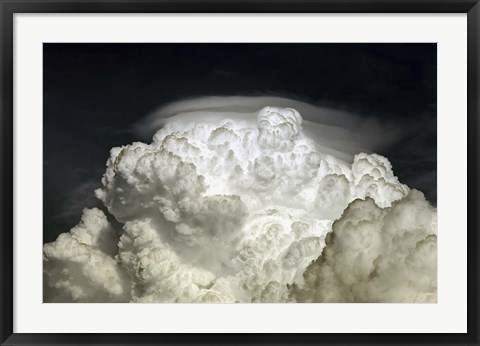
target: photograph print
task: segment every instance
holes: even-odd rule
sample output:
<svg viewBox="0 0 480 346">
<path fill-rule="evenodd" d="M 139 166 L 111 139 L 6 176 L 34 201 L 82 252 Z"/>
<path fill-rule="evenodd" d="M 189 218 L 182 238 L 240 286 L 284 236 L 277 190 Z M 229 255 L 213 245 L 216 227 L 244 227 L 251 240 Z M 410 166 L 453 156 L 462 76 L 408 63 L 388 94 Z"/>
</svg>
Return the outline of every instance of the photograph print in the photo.
<svg viewBox="0 0 480 346">
<path fill-rule="evenodd" d="M 437 45 L 432 43 L 88 43 L 43 43 L 43 302 L 53 303 L 437 303 Z"/>
</svg>

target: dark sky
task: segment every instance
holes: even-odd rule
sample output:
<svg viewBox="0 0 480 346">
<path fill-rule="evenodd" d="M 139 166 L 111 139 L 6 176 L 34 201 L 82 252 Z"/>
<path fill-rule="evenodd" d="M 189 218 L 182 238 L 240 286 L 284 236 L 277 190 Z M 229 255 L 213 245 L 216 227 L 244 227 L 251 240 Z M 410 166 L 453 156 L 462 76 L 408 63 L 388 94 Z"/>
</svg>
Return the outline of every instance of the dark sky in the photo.
<svg viewBox="0 0 480 346">
<path fill-rule="evenodd" d="M 341 109 L 398 125 L 403 134 L 390 147 L 379 153 L 388 158 L 401 182 L 423 191 L 432 203 L 436 203 L 437 128 L 436 115 L 436 44 L 68 44 L 44 43 L 44 161 L 44 242 L 53 241 L 59 233 L 67 231 L 79 221 L 82 208 L 99 204 L 93 196 L 93 189 L 99 186 L 110 148 L 138 141 L 133 132 L 133 125 L 161 105 L 186 98 L 215 95 L 237 95 L 252 96 L 263 95 L 288 97 L 316 105 Z"/>
</svg>

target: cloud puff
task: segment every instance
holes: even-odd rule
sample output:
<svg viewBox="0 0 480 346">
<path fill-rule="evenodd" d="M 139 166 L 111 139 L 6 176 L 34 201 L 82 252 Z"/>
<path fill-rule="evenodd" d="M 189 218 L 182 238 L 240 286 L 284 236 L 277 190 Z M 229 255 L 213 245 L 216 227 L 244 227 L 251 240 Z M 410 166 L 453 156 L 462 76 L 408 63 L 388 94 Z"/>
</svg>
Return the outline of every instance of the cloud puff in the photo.
<svg viewBox="0 0 480 346">
<path fill-rule="evenodd" d="M 364 199 L 373 206 L 361 208 L 366 218 L 373 213 L 387 213 L 393 202 L 399 201 L 392 210 L 405 203 L 414 211 L 420 204 L 410 197 L 417 194 L 397 180 L 388 159 L 377 155 L 357 154 L 351 163 L 318 150 L 318 144 L 302 131 L 302 118 L 297 110 L 290 108 L 266 107 L 256 113 L 256 124 L 230 114 L 228 118 L 199 120 L 185 123 L 185 119 L 173 120 L 154 135 L 152 144 L 138 142 L 111 150 L 101 188 L 95 191 L 111 215 L 124 225 L 120 238 L 116 237 L 102 212 L 96 209 L 86 210 L 82 222 L 68 233 L 62 235 L 53 243 L 44 245 L 45 301 L 217 302 L 280 302 L 311 299 L 299 287 L 311 285 L 306 273 L 316 273 L 314 262 L 325 257 L 331 247 L 330 241 L 324 251 L 326 234 L 354 239 L 349 233 L 336 230 L 343 220 L 354 217 L 352 200 Z M 378 265 L 389 270 L 377 270 L 380 280 L 387 282 L 387 274 L 396 271 L 386 264 L 396 252 L 390 248 L 381 258 L 379 250 L 375 252 Z M 424 253 L 412 253 L 412 260 L 432 260 L 427 255 L 434 248 L 425 242 Z M 395 239 L 405 231 L 392 226 L 384 236 Z M 381 299 L 373 293 L 365 299 Z M 341 217 L 332 232 L 332 223 Z M 395 224 L 405 222 L 399 216 Z M 295 286 L 295 295 L 289 290 Z"/>
<path fill-rule="evenodd" d="M 43 251 L 44 255 L 44 300 L 55 302 L 124 302 L 129 300 L 130 294 L 130 279 L 118 262 L 113 257 L 117 250 L 117 238 L 103 211 L 96 209 L 85 209 L 80 223 L 69 232 L 61 234 L 55 242 L 44 245 Z"/>
<path fill-rule="evenodd" d="M 437 294 L 437 258 L 436 211 L 425 199 L 422 193 L 412 189 L 405 198 L 396 202 L 390 207 L 381 209 L 371 197 L 364 200 L 357 199 L 350 204 L 340 219 L 334 222 L 332 231 L 327 237 L 326 244 L 321 256 L 308 267 L 304 274 L 305 283 L 294 287 L 292 294 L 295 300 L 302 302 L 436 302 Z"/>
<path fill-rule="evenodd" d="M 397 140 L 405 129 L 399 130 L 399 124 L 388 123 L 383 120 L 381 124 L 374 117 L 362 116 L 344 111 L 310 104 L 296 100 L 282 97 L 260 96 L 207 96 L 178 101 L 162 107 L 153 112 L 135 126 L 135 133 L 141 138 L 150 139 L 159 129 L 163 129 L 169 133 L 177 131 L 183 131 L 191 129 L 199 119 L 213 123 L 232 118 L 241 126 L 253 128 L 257 126 L 258 110 L 265 108 L 293 109 L 301 114 L 303 127 L 302 132 L 315 141 L 316 149 L 323 153 L 333 155 L 344 160 L 352 160 L 354 155 L 360 152 L 367 152 L 384 150 Z"/>
</svg>

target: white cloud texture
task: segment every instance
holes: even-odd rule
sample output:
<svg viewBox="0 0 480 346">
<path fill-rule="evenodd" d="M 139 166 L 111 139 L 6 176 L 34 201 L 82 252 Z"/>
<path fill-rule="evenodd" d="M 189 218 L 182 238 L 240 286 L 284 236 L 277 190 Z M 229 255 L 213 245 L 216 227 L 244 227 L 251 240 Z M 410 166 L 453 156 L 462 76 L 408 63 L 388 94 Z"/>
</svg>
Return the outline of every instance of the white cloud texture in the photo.
<svg viewBox="0 0 480 346">
<path fill-rule="evenodd" d="M 351 163 L 321 151 L 317 143 L 302 131 L 302 118 L 297 110 L 290 108 L 266 107 L 256 113 L 256 122 L 233 116 L 192 121 L 173 119 L 155 134 L 151 144 L 136 143 L 111 150 L 101 188 L 95 192 L 111 215 L 124 225 L 121 235 L 115 235 L 103 212 L 97 209 L 86 209 L 79 225 L 52 243 L 44 245 L 44 301 L 109 302 L 265 302 L 310 301 L 436 301 L 436 211 L 424 199 L 422 194 L 400 183 L 393 173 L 389 161 L 380 155 L 359 153 Z"/>
<path fill-rule="evenodd" d="M 295 300 L 303 302 L 435 302 L 437 294 L 437 257 L 436 212 L 424 198 L 423 193 L 412 189 L 409 194 L 401 200 L 393 203 L 392 207 L 381 209 L 371 197 L 364 200 L 357 199 L 349 205 L 340 219 L 334 222 L 332 232 L 328 234 L 327 240 L 321 256 L 308 267 L 304 274 L 305 281 L 301 288 L 296 287 L 292 290 Z"/>
</svg>

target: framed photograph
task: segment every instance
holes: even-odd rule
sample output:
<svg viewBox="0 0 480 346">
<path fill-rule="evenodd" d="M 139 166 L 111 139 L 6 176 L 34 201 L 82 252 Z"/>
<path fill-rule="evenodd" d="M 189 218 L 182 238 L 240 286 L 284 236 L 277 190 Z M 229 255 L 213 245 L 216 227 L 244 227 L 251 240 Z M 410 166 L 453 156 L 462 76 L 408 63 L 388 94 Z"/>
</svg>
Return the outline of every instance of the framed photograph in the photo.
<svg viewBox="0 0 480 346">
<path fill-rule="evenodd" d="M 50 344 L 138 345 L 157 344 L 421 344 L 478 345 L 478 202 L 479 32 L 479 1 L 228 1 L 12 1 L 1 1 L 1 76 L 1 289 L 1 345 Z"/>
</svg>

